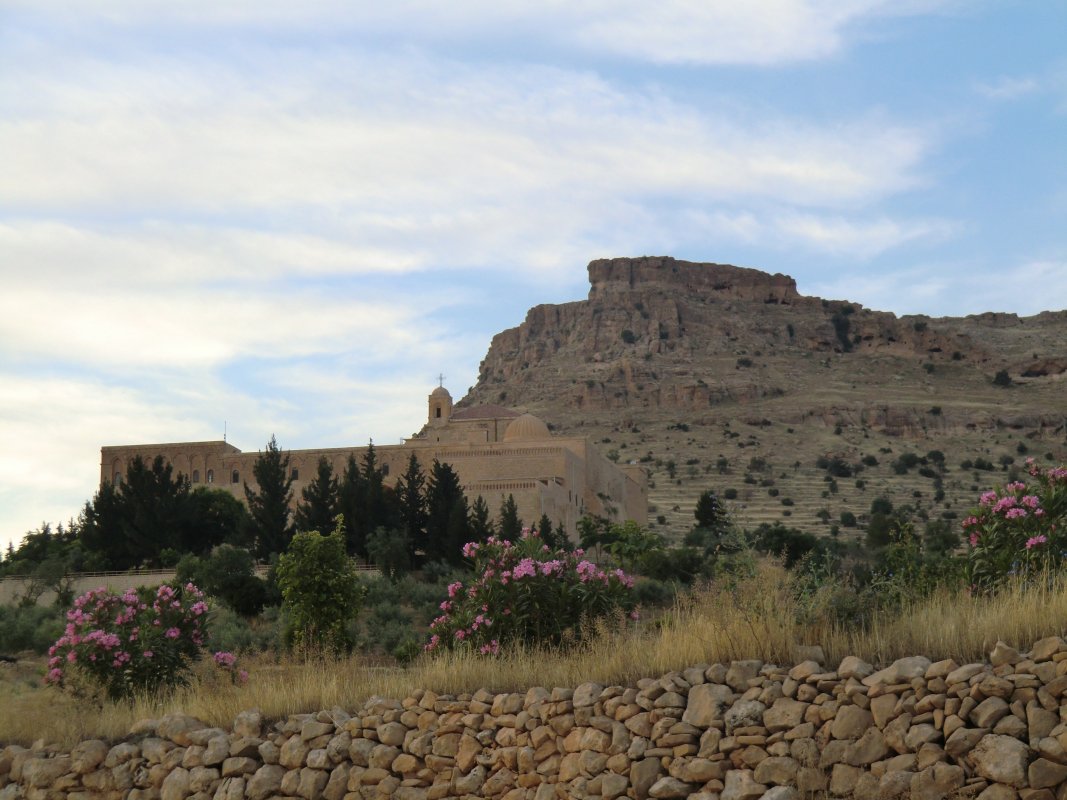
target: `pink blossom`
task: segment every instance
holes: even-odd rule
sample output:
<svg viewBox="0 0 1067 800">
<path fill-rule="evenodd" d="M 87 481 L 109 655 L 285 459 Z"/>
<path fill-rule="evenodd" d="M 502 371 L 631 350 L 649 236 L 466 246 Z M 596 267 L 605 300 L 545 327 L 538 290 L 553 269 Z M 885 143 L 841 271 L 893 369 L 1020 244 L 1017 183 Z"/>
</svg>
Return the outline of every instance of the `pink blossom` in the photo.
<svg viewBox="0 0 1067 800">
<path fill-rule="evenodd" d="M 142 652 L 145 659 L 152 659 L 155 653 L 151 650 L 146 650 Z"/>
<path fill-rule="evenodd" d="M 243 685 L 248 681 L 249 675 L 247 670 L 242 669 L 238 671 L 237 676 L 238 683 Z"/>
<path fill-rule="evenodd" d="M 228 668 L 232 667 L 236 661 L 236 657 L 233 653 L 221 651 L 214 653 L 213 658 L 216 664 L 221 667 Z"/>
<path fill-rule="evenodd" d="M 57 668 L 52 668 L 48 673 L 46 678 L 46 682 L 53 683 L 59 682 L 62 678 L 63 674 L 61 669 Z"/>
<path fill-rule="evenodd" d="M 979 504 L 982 506 L 987 506 L 991 505 L 996 501 L 998 496 L 995 491 L 989 491 L 984 493 L 980 497 Z"/>
<path fill-rule="evenodd" d="M 971 547 L 976 547 L 978 543 L 979 537 L 977 532 L 971 532 L 970 537 L 969 535 L 969 540 Z"/>
<path fill-rule="evenodd" d="M 1029 550 L 1038 545 L 1046 543 L 1048 541 L 1046 535 L 1040 534 L 1028 539 L 1025 546 L 1027 550 Z"/>
<path fill-rule="evenodd" d="M 167 629 L 165 633 L 165 637 L 171 639 L 177 639 L 180 635 L 179 629 L 175 627 L 172 627 Z"/>
<path fill-rule="evenodd" d="M 1006 519 L 1010 519 L 1023 518 L 1027 516 L 1027 513 L 1025 509 L 1017 507 L 1008 510 L 1005 515 Z"/>
<path fill-rule="evenodd" d="M 1005 489 L 1012 492 L 1024 490 L 1026 487 L 1025 483 L 1017 481 L 1006 485 Z"/>
</svg>

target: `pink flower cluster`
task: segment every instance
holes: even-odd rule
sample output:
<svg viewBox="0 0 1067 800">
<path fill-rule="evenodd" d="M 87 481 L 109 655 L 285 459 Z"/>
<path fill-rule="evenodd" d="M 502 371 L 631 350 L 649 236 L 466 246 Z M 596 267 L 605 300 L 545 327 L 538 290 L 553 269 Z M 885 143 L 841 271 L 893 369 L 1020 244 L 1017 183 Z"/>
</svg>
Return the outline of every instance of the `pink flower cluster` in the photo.
<svg viewBox="0 0 1067 800">
<path fill-rule="evenodd" d="M 536 531 L 526 530 L 517 542 L 493 537 L 482 543 L 469 542 L 463 549 L 465 556 L 474 559 L 477 578 L 466 585 L 460 581 L 449 584 L 446 599 L 439 604 L 442 614 L 430 623 L 432 634 L 424 647 L 427 652 L 455 644 L 473 645 L 481 654 L 498 654 L 502 642 L 516 638 L 530 639 L 532 630 L 538 631 L 555 626 L 574 626 L 584 613 L 602 613 L 621 604 L 630 608 L 623 595 L 634 586 L 634 579 L 621 569 L 605 570 L 585 558 L 582 550 L 557 552 L 543 544 Z"/>
<path fill-rule="evenodd" d="M 127 590 L 121 594 L 112 593 L 102 586 L 76 599 L 73 606 L 67 613 L 67 623 L 63 634 L 50 648 L 46 683 L 63 685 L 68 667 L 78 669 L 97 681 L 111 697 L 120 697 L 176 679 L 175 671 L 194 658 L 204 639 L 204 625 L 208 608 L 203 601 L 203 593 L 191 583 L 179 589 L 165 585 L 155 589 Z"/>
</svg>

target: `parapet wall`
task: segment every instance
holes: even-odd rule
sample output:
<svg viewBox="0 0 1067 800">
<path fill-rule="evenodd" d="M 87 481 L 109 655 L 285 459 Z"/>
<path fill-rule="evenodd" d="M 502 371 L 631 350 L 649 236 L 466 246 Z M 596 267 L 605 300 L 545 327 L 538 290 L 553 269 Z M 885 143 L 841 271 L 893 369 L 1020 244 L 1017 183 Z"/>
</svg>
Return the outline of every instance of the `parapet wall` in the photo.
<svg viewBox="0 0 1067 800">
<path fill-rule="evenodd" d="M 700 800 L 778 800 L 815 796 L 870 798 L 979 798 L 983 800 L 1064 800 L 1067 796 L 1067 644 L 1059 636 L 1038 641 L 1027 654 L 999 644 L 985 663 L 964 664 L 909 656 L 880 671 L 852 656 L 830 671 L 814 660 L 783 668 L 754 660 L 697 666 L 625 687 L 586 683 L 577 687 L 451 696 L 421 690 L 402 700 L 371 698 L 358 710 L 295 715 L 270 725 L 255 710 L 240 714 L 228 731 L 180 715 L 139 723 L 123 742 L 85 741 L 69 752 L 9 746 L 0 751 L 0 799 L 259 800 L 285 797 L 334 800 L 473 798 L 548 800 L 555 798 L 696 798 Z"/>
</svg>

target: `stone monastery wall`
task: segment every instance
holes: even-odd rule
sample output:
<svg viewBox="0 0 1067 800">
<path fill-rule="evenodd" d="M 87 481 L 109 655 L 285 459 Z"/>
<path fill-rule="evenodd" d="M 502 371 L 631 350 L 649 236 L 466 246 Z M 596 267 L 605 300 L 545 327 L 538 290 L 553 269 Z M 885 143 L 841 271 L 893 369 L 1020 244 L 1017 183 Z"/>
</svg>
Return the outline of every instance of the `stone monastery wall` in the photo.
<svg viewBox="0 0 1067 800">
<path fill-rule="evenodd" d="M 340 800 L 462 798 L 549 800 L 553 798 L 697 798 L 701 800 L 780 800 L 814 797 L 1022 800 L 1067 799 L 1067 644 L 1059 636 L 1038 641 L 1027 655 L 999 643 L 987 662 L 966 664 L 909 656 L 881 670 L 850 656 L 831 671 L 813 660 L 784 668 L 753 660 L 698 666 L 626 687 L 586 683 L 574 688 L 532 688 L 523 693 L 477 692 L 456 697 L 421 690 L 402 700 L 373 698 L 351 713 L 338 709 L 268 723 L 254 710 L 239 715 L 229 730 L 213 728 L 182 714 L 140 723 L 124 742 L 84 741 L 67 753 L 43 746 L 31 750 L 12 745 L 0 750 L 0 800 L 93 800 L 263 800 L 285 798 Z"/>
</svg>

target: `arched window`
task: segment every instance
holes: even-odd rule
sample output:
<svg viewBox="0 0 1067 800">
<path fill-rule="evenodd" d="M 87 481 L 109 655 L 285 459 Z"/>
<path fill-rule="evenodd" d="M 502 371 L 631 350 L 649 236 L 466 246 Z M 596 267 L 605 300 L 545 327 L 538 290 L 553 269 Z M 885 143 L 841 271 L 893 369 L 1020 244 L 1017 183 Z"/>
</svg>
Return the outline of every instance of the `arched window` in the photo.
<svg viewBox="0 0 1067 800">
<path fill-rule="evenodd" d="M 200 474 L 199 470 L 194 469 L 192 472 L 192 483 L 200 483 Z"/>
<path fill-rule="evenodd" d="M 233 470 L 231 476 L 231 483 L 236 484 L 240 482 L 239 474 L 239 470 Z"/>
<path fill-rule="evenodd" d="M 208 469 L 206 475 L 206 482 L 209 484 L 213 484 L 214 480 L 214 474 L 212 469 Z"/>
<path fill-rule="evenodd" d="M 120 486 L 122 483 L 122 476 L 121 472 L 115 471 L 113 478 L 113 484 L 116 486 Z"/>
<path fill-rule="evenodd" d="M 440 406 L 439 406 L 435 408 L 435 417 L 437 418 L 441 418 L 441 412 L 442 410 Z"/>
<path fill-rule="evenodd" d="M 389 474 L 389 463 L 388 465 L 387 463 L 382 465 L 381 470 L 383 476 L 388 476 Z"/>
<path fill-rule="evenodd" d="M 299 479 L 299 469 L 294 467 L 291 471 L 291 480 L 295 481 Z"/>
</svg>

